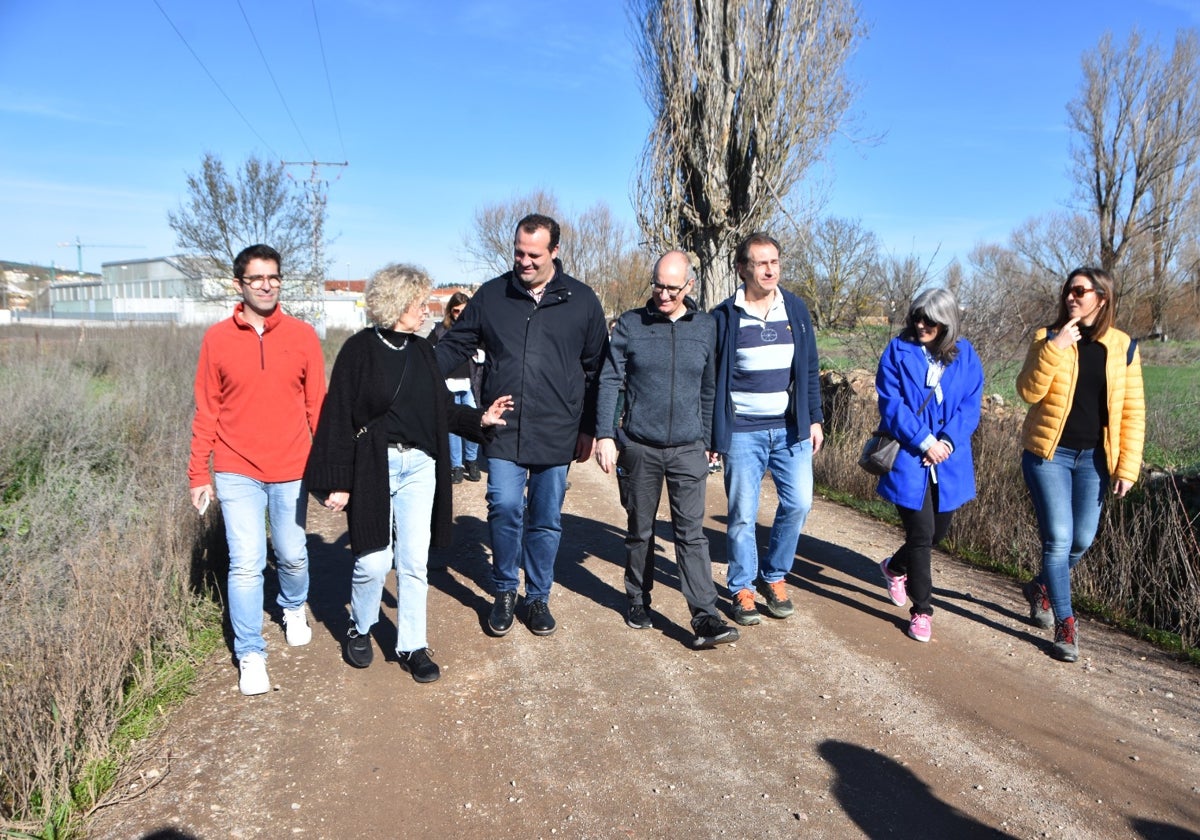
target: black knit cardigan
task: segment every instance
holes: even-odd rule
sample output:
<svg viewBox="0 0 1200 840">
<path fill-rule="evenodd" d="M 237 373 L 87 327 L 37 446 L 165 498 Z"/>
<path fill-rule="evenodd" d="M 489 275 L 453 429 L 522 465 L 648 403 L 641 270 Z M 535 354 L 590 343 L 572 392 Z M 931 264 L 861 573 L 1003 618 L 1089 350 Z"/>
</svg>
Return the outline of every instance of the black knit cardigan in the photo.
<svg viewBox="0 0 1200 840">
<path fill-rule="evenodd" d="M 306 486 L 322 501 L 330 491 L 350 491 L 347 511 L 351 549 L 355 557 L 387 547 L 390 542 L 391 509 L 387 451 L 386 423 L 383 419 L 395 391 L 387 386 L 387 365 L 392 364 L 396 351 L 386 347 L 370 327 L 349 338 L 340 350 L 333 369 L 328 392 L 321 412 L 305 474 Z M 438 443 L 436 458 L 436 486 L 431 525 L 431 544 L 440 548 L 450 544 L 452 519 L 452 485 L 450 479 L 449 432 L 481 443 L 492 437 L 492 428 L 481 428 L 482 410 L 455 404 L 438 368 L 430 343 L 415 334 L 410 339 L 415 355 L 408 361 L 427 365 L 435 384 L 433 404 L 427 408 L 433 412 Z M 403 391 L 394 398 L 406 399 Z"/>
</svg>

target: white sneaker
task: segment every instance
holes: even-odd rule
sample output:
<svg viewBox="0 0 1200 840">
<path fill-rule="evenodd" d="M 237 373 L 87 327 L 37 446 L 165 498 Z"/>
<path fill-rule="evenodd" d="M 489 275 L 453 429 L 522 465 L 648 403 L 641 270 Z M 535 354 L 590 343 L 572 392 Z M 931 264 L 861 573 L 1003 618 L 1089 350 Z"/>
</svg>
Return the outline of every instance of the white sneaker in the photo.
<svg viewBox="0 0 1200 840">
<path fill-rule="evenodd" d="M 306 645 L 311 641 L 312 631 L 307 621 L 304 605 L 293 609 L 283 609 L 283 622 L 285 629 L 286 642 L 290 646 L 301 646 Z"/>
<path fill-rule="evenodd" d="M 249 696 L 267 693 L 271 688 L 266 669 L 264 656 L 257 652 L 249 652 L 239 660 L 240 673 L 239 688 L 243 695 Z"/>
</svg>

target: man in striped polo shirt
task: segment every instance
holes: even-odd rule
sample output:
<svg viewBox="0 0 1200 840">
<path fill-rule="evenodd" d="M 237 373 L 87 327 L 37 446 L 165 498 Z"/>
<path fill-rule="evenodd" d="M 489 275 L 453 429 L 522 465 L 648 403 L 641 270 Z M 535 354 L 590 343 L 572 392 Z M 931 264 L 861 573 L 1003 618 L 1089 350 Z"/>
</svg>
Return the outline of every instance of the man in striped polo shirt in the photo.
<svg viewBox="0 0 1200 840">
<path fill-rule="evenodd" d="M 727 582 L 733 600 L 732 616 L 739 625 L 757 625 L 761 619 L 755 601 L 754 585 L 758 583 L 768 615 L 783 620 L 794 612 L 784 580 L 793 565 L 798 539 L 813 501 L 812 456 L 823 445 L 823 423 L 816 342 L 808 307 L 801 299 L 779 287 L 781 271 L 779 242 L 765 233 L 753 233 L 738 245 L 735 254 L 736 270 L 743 284 L 712 312 L 717 322 L 717 361 L 712 450 L 723 455 L 725 487 L 728 499 L 727 550 Z M 759 557 L 756 529 L 761 481 L 769 469 L 779 497 L 766 555 Z"/>
</svg>

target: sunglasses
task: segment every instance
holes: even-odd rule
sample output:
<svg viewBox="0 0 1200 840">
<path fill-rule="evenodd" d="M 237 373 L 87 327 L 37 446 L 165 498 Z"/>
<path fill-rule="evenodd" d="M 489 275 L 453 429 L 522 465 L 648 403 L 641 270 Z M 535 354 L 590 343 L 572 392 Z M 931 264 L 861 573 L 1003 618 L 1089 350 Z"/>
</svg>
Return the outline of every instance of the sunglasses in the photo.
<svg viewBox="0 0 1200 840">
<path fill-rule="evenodd" d="M 1085 297 L 1090 293 L 1096 292 L 1096 288 L 1079 285 L 1080 286 L 1071 286 L 1066 290 L 1066 294 L 1080 300 Z"/>
<path fill-rule="evenodd" d="M 930 329 L 936 329 L 942 325 L 935 321 L 934 321 L 923 315 L 918 315 L 913 318 L 913 323 L 914 327 Z"/>
</svg>

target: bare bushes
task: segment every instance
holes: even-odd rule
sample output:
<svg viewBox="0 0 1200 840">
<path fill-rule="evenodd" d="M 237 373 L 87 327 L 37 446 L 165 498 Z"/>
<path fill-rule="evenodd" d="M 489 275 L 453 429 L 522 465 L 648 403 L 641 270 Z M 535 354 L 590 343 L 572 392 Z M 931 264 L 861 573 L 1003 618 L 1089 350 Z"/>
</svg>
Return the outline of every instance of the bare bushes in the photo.
<svg viewBox="0 0 1200 840">
<path fill-rule="evenodd" d="M 77 786 L 87 765 L 104 757 L 125 695 L 136 679 L 135 665 L 183 643 L 192 598 L 193 558 L 200 540 L 200 522 L 187 505 L 183 477 L 190 434 L 191 391 L 199 332 L 152 328 L 116 333 L 98 331 L 63 342 L 58 331 L 44 330 L 58 339 L 22 342 L 17 334 L 6 331 L 0 353 L 0 597 L 0 707 L 0 821 L 12 825 L 35 818 L 44 823 L 64 803 L 90 795 Z"/>
<path fill-rule="evenodd" d="M 1195 500 L 1188 501 L 1180 478 L 1160 473 L 1145 476 L 1126 500 L 1108 499 L 1098 538 L 1072 576 L 1075 595 L 1117 619 L 1136 621 L 1155 629 L 1177 634 L 1185 646 L 1200 647 L 1200 550 L 1197 546 Z M 1025 409 L 1012 412 L 988 399 L 980 426 L 973 439 L 978 497 L 957 511 L 948 541 L 951 548 L 977 562 L 1014 573 L 1035 574 L 1040 567 L 1040 544 L 1034 514 L 1020 468 L 1020 428 Z M 827 424 L 825 445 L 814 463 L 815 480 L 824 486 L 865 500 L 875 499 L 875 479 L 856 467 L 860 447 L 879 422 L 871 376 L 860 370 L 847 375 L 827 372 L 822 377 Z M 1022 598 L 1014 586 L 1014 605 Z"/>
</svg>

